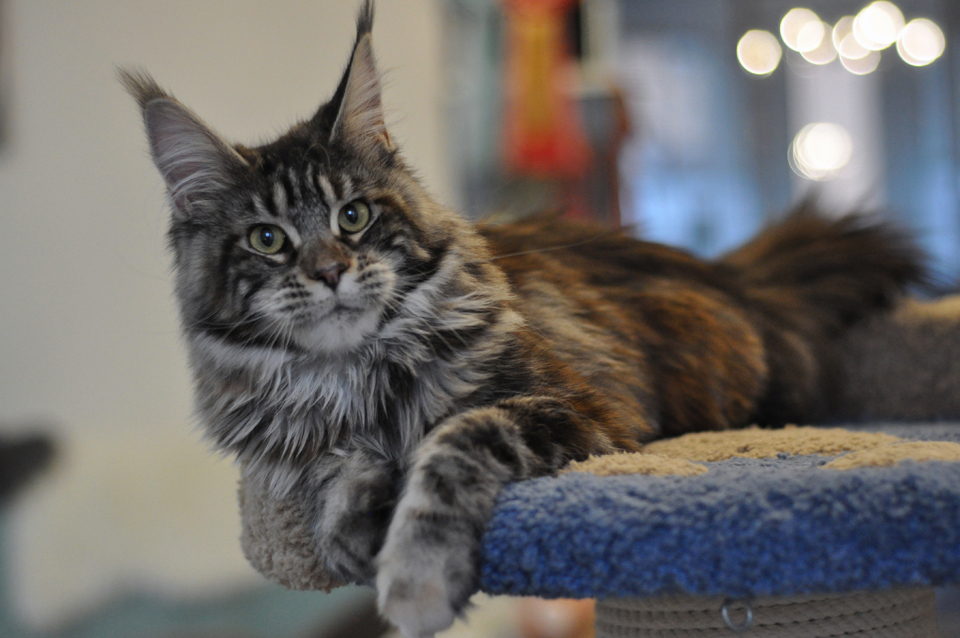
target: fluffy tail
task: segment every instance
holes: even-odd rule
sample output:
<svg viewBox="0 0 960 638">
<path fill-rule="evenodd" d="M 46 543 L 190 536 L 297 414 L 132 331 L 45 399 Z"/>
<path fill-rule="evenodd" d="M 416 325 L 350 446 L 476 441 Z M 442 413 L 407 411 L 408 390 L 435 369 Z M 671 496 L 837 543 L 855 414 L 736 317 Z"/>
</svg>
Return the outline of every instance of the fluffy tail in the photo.
<svg viewBox="0 0 960 638">
<path fill-rule="evenodd" d="M 850 325 L 891 305 L 911 285 L 928 283 L 924 255 L 909 234 L 891 225 L 860 215 L 830 218 L 816 213 L 811 202 L 806 202 L 786 218 L 740 248 L 722 257 L 720 263 L 734 270 L 750 306 L 755 309 L 764 334 L 769 372 L 768 392 L 756 418 L 760 422 L 774 424 L 819 417 L 832 410 L 832 395 L 841 381 L 834 361 L 835 341 Z"/>
<path fill-rule="evenodd" d="M 863 215 L 851 215 L 833 219 L 818 214 L 810 202 L 801 205 L 783 221 L 769 228 L 745 245 L 723 257 L 721 261 L 739 271 L 741 281 L 750 289 L 768 294 L 779 292 L 801 303 L 811 319 L 816 318 L 818 331 L 833 336 L 863 317 L 889 305 L 911 285 L 927 283 L 926 257 L 909 234 L 890 224 L 873 220 Z"/>
</svg>

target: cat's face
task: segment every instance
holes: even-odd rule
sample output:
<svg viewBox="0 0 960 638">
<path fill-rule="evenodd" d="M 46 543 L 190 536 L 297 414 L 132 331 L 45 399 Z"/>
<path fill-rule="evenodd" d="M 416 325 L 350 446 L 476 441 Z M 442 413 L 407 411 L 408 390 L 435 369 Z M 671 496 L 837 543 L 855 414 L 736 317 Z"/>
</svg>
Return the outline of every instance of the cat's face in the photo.
<svg viewBox="0 0 960 638">
<path fill-rule="evenodd" d="M 420 261 L 412 228 L 396 195 L 398 187 L 345 167 L 335 168 L 310 161 L 279 163 L 266 171 L 262 160 L 256 172 L 212 213 L 196 215 L 188 222 L 176 215 L 171 235 L 177 259 L 179 286 L 185 321 L 197 329 L 211 331 L 228 340 L 270 348 L 286 347 L 321 353 L 334 353 L 351 350 L 373 337 L 392 307 L 396 308 L 409 268 Z"/>
<path fill-rule="evenodd" d="M 208 333 L 223 341 L 258 348 L 336 354 L 351 351 L 371 340 L 405 300 L 404 296 L 435 268 L 444 246 L 437 236 L 437 220 L 428 220 L 430 204 L 416 180 L 406 171 L 383 125 L 379 83 L 368 33 L 360 30 L 350 64 L 334 96 L 311 120 L 299 124 L 273 143 L 255 149 L 229 145 L 143 73 L 123 73 L 121 78 L 142 106 L 154 161 L 166 180 L 174 208 L 170 237 L 175 256 L 178 295 L 187 332 Z"/>
</svg>

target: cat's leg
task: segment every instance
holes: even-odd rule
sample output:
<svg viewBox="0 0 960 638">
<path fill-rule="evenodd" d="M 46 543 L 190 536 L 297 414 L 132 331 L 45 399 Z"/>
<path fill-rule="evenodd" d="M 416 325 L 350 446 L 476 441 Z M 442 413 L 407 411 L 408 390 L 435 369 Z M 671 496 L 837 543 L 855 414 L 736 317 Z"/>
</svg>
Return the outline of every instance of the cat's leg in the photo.
<svg viewBox="0 0 960 638">
<path fill-rule="evenodd" d="M 378 567 L 376 582 L 380 611 L 409 638 L 423 638 L 449 626 L 477 589 L 480 540 L 503 484 L 511 481 L 552 473 L 572 458 L 598 451 L 595 437 L 584 427 L 582 418 L 566 403 L 551 398 L 529 397 L 501 402 L 495 406 L 471 410 L 448 419 L 429 435 L 419 449 L 406 486 L 390 524 L 385 544 L 377 559 Z"/>
<path fill-rule="evenodd" d="M 314 493 L 319 495 L 317 518 L 318 545 L 323 549 L 324 566 L 330 574 L 345 582 L 372 583 L 375 572 L 375 556 L 382 546 L 391 515 L 399 493 L 400 473 L 395 462 L 388 461 L 364 451 L 355 451 L 348 456 L 332 459 L 314 474 Z"/>
</svg>

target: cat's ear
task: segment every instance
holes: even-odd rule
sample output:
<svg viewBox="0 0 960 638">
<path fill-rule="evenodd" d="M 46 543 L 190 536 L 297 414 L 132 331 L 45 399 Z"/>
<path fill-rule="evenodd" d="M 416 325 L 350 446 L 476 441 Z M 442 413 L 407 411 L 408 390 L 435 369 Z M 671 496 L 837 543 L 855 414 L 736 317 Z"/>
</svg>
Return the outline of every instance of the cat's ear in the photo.
<svg viewBox="0 0 960 638">
<path fill-rule="evenodd" d="M 145 72 L 121 70 L 117 74 L 127 90 L 137 101 L 141 108 L 153 160 L 166 182 L 171 199 L 179 212 L 189 214 L 229 188 L 249 165 L 236 150 L 224 141 L 188 109 L 164 91 Z"/>
<path fill-rule="evenodd" d="M 337 111 L 331 131 L 331 140 L 340 139 L 365 150 L 374 149 L 378 146 L 389 151 L 393 146 L 385 125 L 381 97 L 381 81 L 376 66 L 372 45 L 372 29 L 374 12 L 372 0 L 367 0 L 361 8 L 357 23 L 357 35 L 351 58 L 332 102 Z"/>
</svg>

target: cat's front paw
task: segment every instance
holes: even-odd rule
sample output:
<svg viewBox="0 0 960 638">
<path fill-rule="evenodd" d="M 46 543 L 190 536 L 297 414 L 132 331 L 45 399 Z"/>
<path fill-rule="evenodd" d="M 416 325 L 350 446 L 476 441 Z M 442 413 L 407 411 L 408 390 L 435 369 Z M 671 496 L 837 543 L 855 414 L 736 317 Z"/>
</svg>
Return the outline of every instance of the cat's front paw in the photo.
<svg viewBox="0 0 960 638">
<path fill-rule="evenodd" d="M 448 628 L 454 621 L 456 614 L 451 598 L 449 587 L 444 577 L 442 565 L 436 560 L 431 560 L 426 563 L 401 556 L 387 556 L 381 553 L 381 562 L 376 581 L 380 613 L 398 628 L 405 638 L 431 638 L 437 632 Z"/>
<path fill-rule="evenodd" d="M 414 488 L 401 500 L 387 534 L 386 540 L 377 558 L 376 586 L 381 614 L 399 628 L 406 638 L 425 638 L 449 627 L 467 605 L 469 597 L 476 589 L 479 540 L 473 530 L 478 527 L 452 511 L 440 512 L 428 505 L 430 499 Z"/>
</svg>

